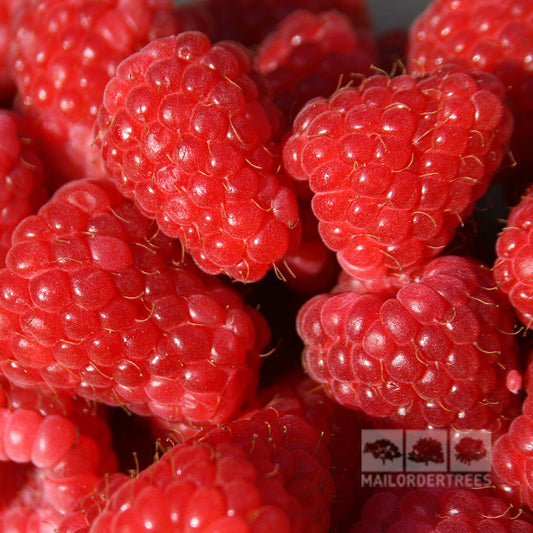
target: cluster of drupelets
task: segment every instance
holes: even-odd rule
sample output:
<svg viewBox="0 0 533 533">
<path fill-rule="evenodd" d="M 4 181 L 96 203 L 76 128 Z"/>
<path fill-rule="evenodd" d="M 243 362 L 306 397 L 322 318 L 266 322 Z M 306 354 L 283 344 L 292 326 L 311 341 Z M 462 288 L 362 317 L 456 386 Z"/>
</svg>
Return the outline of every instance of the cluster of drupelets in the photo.
<svg viewBox="0 0 533 533">
<path fill-rule="evenodd" d="M 169 0 L 0 0 L 0 325 L 0 532 L 52 533 L 113 532 L 293 533 L 300 532 L 533 532 L 533 411 L 530 397 L 529 329 L 533 319 L 533 191 L 529 191 L 533 130 L 532 110 L 533 2 L 522 0 L 434 0 L 409 28 L 376 36 L 364 0 L 202 1 L 176 6 Z M 386 468 L 402 455 L 386 436 L 389 429 L 425 430 L 408 457 L 417 464 L 447 463 L 432 429 L 461 433 L 458 457 L 470 467 L 490 453 L 476 436 L 486 431 L 492 444 L 490 485 L 475 488 L 440 487 L 362 487 L 362 455 L 371 453 Z M 384 437 L 362 443 L 364 429 Z"/>
</svg>

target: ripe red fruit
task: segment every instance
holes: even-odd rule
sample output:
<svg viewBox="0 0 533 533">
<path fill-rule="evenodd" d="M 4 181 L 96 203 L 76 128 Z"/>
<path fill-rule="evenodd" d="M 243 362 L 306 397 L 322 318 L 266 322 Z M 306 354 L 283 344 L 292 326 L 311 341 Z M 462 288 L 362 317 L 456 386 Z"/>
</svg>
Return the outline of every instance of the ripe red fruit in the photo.
<svg viewBox="0 0 533 533">
<path fill-rule="evenodd" d="M 280 114 L 268 96 L 262 79 L 253 64 L 251 55 L 243 46 L 233 42 L 220 42 L 212 45 L 206 35 L 199 32 L 184 32 L 178 35 L 154 41 L 121 63 L 114 78 L 108 83 L 97 123 L 97 143 L 101 148 L 106 167 L 111 177 L 126 197 L 131 198 L 145 215 L 155 219 L 164 233 L 179 240 L 201 268 L 211 274 L 226 273 L 239 281 L 250 282 L 259 280 L 299 239 L 298 208 L 295 195 L 277 171 L 276 144 L 272 141 L 280 132 Z"/>
<path fill-rule="evenodd" d="M 391 78 L 381 75 L 370 76 L 357 88 L 342 88 L 328 99 L 318 98 L 307 103 L 297 117 L 283 149 L 284 168 L 293 179 L 308 182 L 313 193 L 312 208 L 319 221 L 319 231 L 325 243 L 336 252 L 340 265 L 355 277 L 368 280 L 414 268 L 426 259 L 438 255 L 452 239 L 459 224 L 471 214 L 476 202 L 486 191 L 507 150 L 512 127 L 511 113 L 503 104 L 505 89 L 493 75 L 481 73 L 463 73 L 454 68 L 442 68 L 420 80 L 404 74 Z"/>
<path fill-rule="evenodd" d="M 44 185 L 44 172 L 42 162 L 36 151 L 33 141 L 27 134 L 24 122 L 15 112 L 0 109 L 0 267 L 5 266 L 5 256 L 11 245 L 11 236 L 16 226 L 27 216 L 35 213 L 38 209 L 48 198 L 48 193 Z"/>
<path fill-rule="evenodd" d="M 107 425 L 94 406 L 80 399 L 59 399 L 10 386 L 2 379 L 0 385 L 0 524 L 2 531 L 48 531 L 56 527 L 75 507 L 80 499 L 91 493 L 100 478 L 106 474 L 116 472 L 117 460 L 111 446 L 111 435 Z"/>
<path fill-rule="evenodd" d="M 338 87 L 356 83 L 371 73 L 371 66 L 377 63 L 376 43 L 368 30 L 354 27 L 346 16 L 337 11 L 325 11 L 315 14 L 307 10 L 297 10 L 284 18 L 276 29 L 270 33 L 261 41 L 256 54 L 257 63 L 271 87 L 274 101 L 291 119 L 309 99 L 319 96 L 329 97 Z"/>
<path fill-rule="evenodd" d="M 527 0 L 434 0 L 413 22 L 409 30 L 408 55 L 408 72 L 424 75 L 446 63 L 454 63 L 465 68 L 493 73 L 502 81 L 508 92 L 508 101 L 515 117 L 515 129 L 511 145 L 513 156 L 519 162 L 532 162 L 531 147 L 533 140 L 533 106 L 533 76 L 531 70 L 531 61 L 533 33 L 533 5 Z"/>
<path fill-rule="evenodd" d="M 39 141 L 41 156 L 45 159 L 49 181 L 53 188 L 73 179 L 100 177 L 105 175 L 99 151 L 93 144 L 93 128 L 106 83 L 115 72 L 118 63 L 153 39 L 175 33 L 183 29 L 178 18 L 174 16 L 174 8 L 171 0 L 141 0 L 133 2 L 123 2 L 115 0 L 30 0 L 22 3 L 13 31 L 11 54 L 12 69 L 18 92 L 16 107 L 31 121 L 33 134 Z"/>
<path fill-rule="evenodd" d="M 254 414 L 250 419 L 233 421 L 225 426 L 207 428 L 195 437 L 166 451 L 160 459 L 134 478 L 117 480 L 117 486 L 107 492 L 105 505 L 88 505 L 66 521 L 66 525 L 59 528 L 59 533 L 88 532 L 88 527 L 75 529 L 69 524 L 74 524 L 80 515 L 89 524 L 91 533 L 116 533 L 126 530 L 177 533 L 193 529 L 217 532 L 248 533 L 252 532 L 307 533 L 327 533 L 329 522 L 329 506 L 334 492 L 328 470 L 328 457 L 318 433 L 301 418 L 294 415 L 284 415 L 273 409 L 265 409 Z"/>
<path fill-rule="evenodd" d="M 508 503 L 503 499 L 487 491 L 460 489 L 418 489 L 395 493 L 391 491 L 381 491 L 370 497 L 365 504 L 359 521 L 353 527 L 350 533 L 431 533 L 468 533 L 472 532 L 533 533 L 533 524 L 527 517 L 517 515 L 515 509 L 509 509 Z"/>
<path fill-rule="evenodd" d="M 330 395 L 345 406 L 363 411 L 376 418 L 388 418 L 396 426 L 409 428 L 440 427 L 498 430 L 503 422 L 504 411 L 515 402 L 506 385 L 507 373 L 516 368 L 517 342 L 513 334 L 514 316 L 503 295 L 498 292 L 489 270 L 475 261 L 455 256 L 444 256 L 432 260 L 392 296 L 350 292 L 317 295 L 304 304 L 298 314 L 297 329 L 305 345 L 303 363 L 312 378 L 325 386 Z"/>
<path fill-rule="evenodd" d="M 326 446 L 331 458 L 330 472 L 335 486 L 335 493 L 331 507 L 331 531 L 344 531 L 347 525 L 352 523 L 355 517 L 359 515 L 362 504 L 369 495 L 372 489 L 362 487 L 360 478 L 361 462 L 361 429 L 373 427 L 371 421 L 361 417 L 359 413 L 342 406 L 328 396 L 324 389 L 301 370 L 297 369 L 286 373 L 272 385 L 258 390 L 258 400 L 262 408 L 266 407 L 275 409 L 286 414 L 293 414 L 301 417 L 322 435 L 322 444 Z"/>
<path fill-rule="evenodd" d="M 511 210 L 505 228 L 499 235 L 496 242 L 496 248 L 497 258 L 494 264 L 494 277 L 501 291 L 508 295 L 509 300 L 519 319 L 529 329 L 533 321 L 533 233 L 532 229 L 533 215 L 533 188 L 530 187 L 524 194 L 519 202 Z"/>
<path fill-rule="evenodd" d="M 531 474 L 533 470 L 533 396 L 527 395 L 522 407 L 522 413 L 513 420 L 507 432 L 498 438 L 491 451 L 492 482 L 504 498 L 511 503 L 518 509 L 522 507 L 533 509 L 533 480 Z"/>
<path fill-rule="evenodd" d="M 17 227 L 4 269 L 0 271 L 1 372 L 12 382 L 23 387 L 61 394 L 76 394 L 112 405 L 122 405 L 141 414 L 153 413 L 164 418 L 221 422 L 230 418 L 253 389 L 257 380 L 261 350 L 267 342 L 268 327 L 260 314 L 246 305 L 238 292 L 215 277 L 203 274 L 184 256 L 180 247 L 159 232 L 155 224 L 137 211 L 132 203 L 121 195 L 110 181 L 89 181 L 77 180 L 60 188 L 35 216 L 28 217 Z"/>
</svg>

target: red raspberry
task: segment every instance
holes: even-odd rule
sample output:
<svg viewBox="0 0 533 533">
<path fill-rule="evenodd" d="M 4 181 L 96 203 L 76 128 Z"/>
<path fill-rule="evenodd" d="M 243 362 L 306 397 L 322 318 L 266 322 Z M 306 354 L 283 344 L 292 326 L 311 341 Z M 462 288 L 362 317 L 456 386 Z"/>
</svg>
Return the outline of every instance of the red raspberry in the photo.
<svg viewBox="0 0 533 533">
<path fill-rule="evenodd" d="M 523 506 L 533 509 L 533 480 L 532 476 L 533 468 L 533 396 L 527 395 L 522 407 L 522 413 L 513 420 L 507 432 L 498 438 L 493 447 L 491 455 L 492 473 L 492 481 L 504 498 L 519 508 Z"/>
<path fill-rule="evenodd" d="M 176 36 L 156 40 L 123 62 L 107 86 L 97 124 L 98 138 L 107 170 L 126 197 L 131 198 L 145 215 L 156 219 L 161 230 L 169 236 L 178 238 L 203 270 L 211 274 L 226 273 L 236 279 L 247 282 L 257 281 L 285 254 L 299 234 L 297 201 L 292 191 L 283 184 L 284 177 L 277 173 L 277 159 L 271 153 L 277 149 L 272 140 L 280 131 L 279 112 L 273 105 L 247 50 L 236 42 L 222 42 L 212 45 L 205 34 L 198 32 L 184 32 Z"/>
<path fill-rule="evenodd" d="M 229 419 L 255 386 L 266 325 L 259 313 L 245 305 L 239 293 L 215 277 L 203 274 L 182 258 L 182 252 L 171 239 L 158 232 L 156 225 L 137 211 L 131 202 L 123 197 L 109 180 L 95 181 L 79 180 L 63 185 L 35 216 L 28 217 L 17 227 L 4 269 L 0 271 L 1 372 L 12 382 L 24 387 L 97 399 L 112 405 L 123 405 L 140 414 L 152 413 L 165 418 L 220 422 Z"/>
<path fill-rule="evenodd" d="M 35 393 L 8 386 L 2 379 L 0 392 L 0 530 L 5 531 L 52 531 L 75 507 L 80 499 L 91 493 L 100 478 L 105 474 L 116 471 L 117 461 L 111 447 L 111 435 L 106 422 L 97 414 L 91 411 L 91 406 L 85 401 L 67 399 L 59 402 Z"/>
<path fill-rule="evenodd" d="M 66 521 L 68 527 L 61 526 L 58 533 L 81 533 L 90 529 L 72 526 L 84 524 L 80 514 L 84 511 L 92 533 L 116 533 L 124 531 L 157 531 L 175 533 L 192 530 L 240 533 L 270 532 L 289 533 L 319 533 L 328 531 L 330 502 L 333 494 L 331 479 L 328 473 L 327 456 L 318 433 L 301 418 L 294 415 L 283 415 L 272 409 L 264 409 L 247 420 L 239 420 L 222 427 L 206 429 L 196 437 L 170 449 L 154 464 L 130 480 L 117 480 L 117 488 L 108 492 L 107 501 L 100 514 L 94 516 L 95 506 L 84 509 Z"/>
<path fill-rule="evenodd" d="M 299 369 L 289 372 L 271 386 L 258 390 L 258 400 L 262 406 L 275 409 L 284 413 L 300 416 L 321 434 L 323 443 L 327 448 L 331 458 L 330 472 L 335 486 L 335 493 L 331 509 L 332 531 L 341 531 L 359 514 L 361 505 L 369 495 L 369 490 L 362 487 L 360 482 L 361 462 L 361 454 L 356 452 L 361 449 L 361 429 L 373 427 L 369 421 L 361 418 L 359 413 L 340 405 L 329 397 L 324 389 Z"/>
<path fill-rule="evenodd" d="M 0 267 L 5 266 L 5 256 L 11 245 L 11 236 L 17 224 L 30 214 L 34 214 L 47 199 L 48 195 L 44 185 L 44 172 L 42 162 L 36 151 L 32 141 L 26 132 L 23 120 L 13 112 L 0 110 Z"/>
<path fill-rule="evenodd" d="M 525 193 L 519 203 L 511 209 L 508 220 L 504 229 L 497 238 L 496 245 L 497 258 L 494 264 L 494 277 L 502 291 L 508 295 L 509 300 L 521 322 L 529 329 L 533 323 L 533 232 L 532 228 L 533 216 L 533 187 L 530 187 Z"/>
<path fill-rule="evenodd" d="M 502 416 L 507 408 L 513 405 L 513 396 L 506 386 L 506 375 L 516 367 L 517 342 L 513 333 L 514 316 L 503 295 L 498 292 L 489 270 L 475 261 L 455 256 L 444 256 L 432 260 L 391 298 L 374 294 L 347 292 L 315 296 L 303 305 L 298 314 L 297 329 L 305 344 L 304 365 L 313 379 L 323 384 L 330 395 L 343 405 L 360 410 L 376 418 L 389 418 L 394 425 L 408 428 L 441 427 L 496 430 L 503 423 Z"/>
<path fill-rule="evenodd" d="M 532 162 L 531 147 L 533 140 L 533 77 L 531 67 L 531 56 L 533 52 L 533 4 L 526 0 L 433 0 L 415 20 L 409 29 L 408 68 L 411 73 L 425 74 L 445 63 L 459 64 L 468 69 L 472 68 L 496 74 L 507 88 L 511 107 L 515 117 L 515 129 L 511 146 L 515 158 L 520 162 L 525 161 Z"/>
<path fill-rule="evenodd" d="M 328 99 L 316 98 L 303 108 L 293 124 L 293 132 L 284 145 L 283 158 L 286 172 L 296 180 L 307 180 L 314 193 L 312 208 L 320 222 L 319 231 L 326 244 L 336 252 L 340 263 L 354 278 L 371 279 L 419 265 L 426 258 L 434 257 L 450 242 L 461 221 L 470 215 L 478 199 L 484 194 L 507 149 L 512 123 L 510 111 L 503 105 L 504 88 L 493 75 L 482 73 L 464 74 L 453 68 L 442 68 L 419 81 L 405 74 L 392 78 L 381 75 L 370 76 L 357 88 L 342 88 Z"/>
<path fill-rule="evenodd" d="M 397 493 L 389 491 L 381 491 L 372 496 L 364 505 L 360 520 L 353 527 L 351 533 L 481 533 L 533 533 L 533 523 L 524 516 L 518 516 L 508 505 L 506 501 L 487 491 L 460 489 L 441 490 L 433 489 L 419 489 Z"/>
<path fill-rule="evenodd" d="M 180 21 L 175 17 L 171 0 L 141 0 L 133 2 L 114 0 L 28 0 L 23 5 L 13 31 L 13 41 L 11 45 L 13 69 L 18 91 L 17 106 L 33 125 L 34 134 L 40 143 L 42 156 L 46 163 L 51 184 L 54 188 L 67 181 L 84 177 L 99 177 L 105 175 L 99 151 L 93 144 L 93 128 L 106 83 L 115 72 L 118 63 L 153 39 L 181 31 Z"/>
<path fill-rule="evenodd" d="M 254 2 L 247 0 L 234 0 L 230 2 L 223 0 L 207 0 L 206 7 L 215 22 L 214 34 L 213 38 L 215 41 L 227 39 L 238 41 L 248 46 L 256 45 L 270 33 L 283 19 L 296 10 L 303 9 L 316 13 L 335 9 L 347 16 L 355 27 L 368 27 L 370 23 L 365 0 L 258 0 Z"/>
<path fill-rule="evenodd" d="M 272 88 L 274 100 L 288 117 L 293 117 L 308 100 L 318 96 L 329 97 L 338 87 L 357 82 L 371 74 L 371 66 L 377 62 L 376 45 L 370 33 L 361 28 L 354 28 L 348 18 L 338 11 L 327 11 L 316 14 L 306 10 L 298 10 L 285 17 L 274 32 L 269 33 L 259 45 L 256 57 L 257 63 Z"/>
</svg>

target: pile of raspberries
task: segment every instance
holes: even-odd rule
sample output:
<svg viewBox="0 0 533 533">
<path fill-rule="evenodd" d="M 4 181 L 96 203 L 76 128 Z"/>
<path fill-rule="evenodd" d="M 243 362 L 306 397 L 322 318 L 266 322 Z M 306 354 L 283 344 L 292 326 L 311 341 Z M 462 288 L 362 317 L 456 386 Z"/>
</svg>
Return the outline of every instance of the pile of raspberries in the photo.
<svg viewBox="0 0 533 533">
<path fill-rule="evenodd" d="M 366 0 L 0 0 L 0 533 L 533 533 L 533 234 L 533 0 L 431 0 L 408 27 L 377 32 Z M 395 461 L 448 464 L 435 435 L 456 435 L 463 464 L 490 461 L 481 487 L 433 484 L 423 469 L 421 486 L 363 486 L 363 455 L 370 453 L 384 466 Z M 387 435 L 415 430 L 425 435 L 405 458 Z M 362 442 L 366 431 L 378 436 L 371 444 Z"/>
</svg>

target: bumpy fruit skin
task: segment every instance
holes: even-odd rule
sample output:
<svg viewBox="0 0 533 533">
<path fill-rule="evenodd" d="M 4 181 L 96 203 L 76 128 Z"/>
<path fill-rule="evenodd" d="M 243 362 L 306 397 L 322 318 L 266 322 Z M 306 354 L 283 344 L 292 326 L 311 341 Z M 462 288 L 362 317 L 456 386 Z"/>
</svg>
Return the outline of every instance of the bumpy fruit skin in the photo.
<svg viewBox="0 0 533 533">
<path fill-rule="evenodd" d="M 1 377 L 0 384 L 0 525 L 1 531 L 26 532 L 51 532 L 77 506 L 78 500 L 90 494 L 101 477 L 117 471 L 117 460 L 112 448 L 111 434 L 106 422 L 94 405 L 80 399 L 59 399 L 11 386 Z"/>
<path fill-rule="evenodd" d="M 512 422 L 507 432 L 498 438 L 491 452 L 492 481 L 501 495 L 518 509 L 522 507 L 533 510 L 533 481 L 531 475 L 533 464 L 533 460 L 531 451 L 533 447 L 533 398 L 529 392 L 522 406 L 522 412 Z"/>
<path fill-rule="evenodd" d="M 362 505 L 374 489 L 361 486 L 361 454 L 353 452 L 361 449 L 361 429 L 373 427 L 371 420 L 362 418 L 360 413 L 342 406 L 328 395 L 323 388 L 298 368 L 285 374 L 272 385 L 258 390 L 257 397 L 261 409 L 272 408 L 284 413 L 301 417 L 322 435 L 322 442 L 326 446 L 331 458 L 330 472 L 335 486 L 335 493 L 331 506 L 331 532 L 346 531 L 346 527 L 352 523 L 359 514 Z"/>
<path fill-rule="evenodd" d="M 341 266 L 355 277 L 367 280 L 413 268 L 423 261 L 440 253 L 451 240 L 462 220 L 470 215 L 477 201 L 487 189 L 507 150 L 512 129 L 512 115 L 503 102 L 505 89 L 494 76 L 484 73 L 463 73 L 451 67 L 439 69 L 421 80 L 403 74 L 392 78 L 381 75 L 370 76 L 356 88 L 341 88 L 328 99 L 318 98 L 307 103 L 295 119 L 291 134 L 283 146 L 283 161 L 286 171 L 293 179 L 308 182 L 313 193 L 312 208 L 320 222 L 319 231 L 325 243 L 336 252 Z"/>
<path fill-rule="evenodd" d="M 304 343 L 303 364 L 313 379 L 324 385 L 329 394 L 343 405 L 389 421 L 396 426 L 408 428 L 441 427 L 496 430 L 505 422 L 504 411 L 513 404 L 513 396 L 506 386 L 507 373 L 516 368 L 517 342 L 513 334 L 514 315 L 503 294 L 498 293 L 489 269 L 472 260 L 455 256 L 444 256 L 432 260 L 392 297 L 370 293 L 345 292 L 319 295 L 307 301 L 298 312 L 297 329 Z"/>
<path fill-rule="evenodd" d="M 260 351 L 267 341 L 268 327 L 260 314 L 246 305 L 237 290 L 198 270 L 173 240 L 159 233 L 155 223 L 142 215 L 131 202 L 123 197 L 109 180 L 77 181 L 63 185 L 35 216 L 28 217 L 17 227 L 4 269 L 0 270 L 1 371 L 11 382 L 23 387 L 62 394 L 76 394 L 112 405 L 122 405 L 139 414 L 152 413 L 163 418 L 221 422 L 228 419 L 255 386 L 259 369 Z"/>
<path fill-rule="evenodd" d="M 496 242 L 496 249 L 497 257 L 493 267 L 494 277 L 498 284 L 501 291 L 506 293 L 519 319 L 527 328 L 531 327 L 533 320 L 533 233 L 532 229 L 533 215 L 533 188 L 529 187 L 526 191 L 519 202 L 511 209 L 505 228 L 499 235 Z"/>
<path fill-rule="evenodd" d="M 257 45 L 287 17 L 294 11 L 302 9 L 316 13 L 331 10 L 336 10 L 347 16 L 355 27 L 370 27 L 370 20 L 366 4 L 363 0 L 258 0 L 254 2 L 247 0 L 236 0 L 229 2 L 222 0 L 207 0 L 205 4 L 207 11 L 211 14 L 215 24 L 213 30 L 213 39 L 217 41 L 227 39 L 235 40 L 252 47 Z"/>
<path fill-rule="evenodd" d="M 519 516 L 514 509 L 510 509 L 508 503 L 498 496 L 487 491 L 460 489 L 441 490 L 426 488 L 400 492 L 381 491 L 370 497 L 364 505 L 360 520 L 351 528 L 351 533 L 472 533 L 476 532 L 521 533 L 533 533 L 533 524 L 524 516 Z"/>
<path fill-rule="evenodd" d="M 409 30 L 409 66 L 413 71 L 425 73 L 451 60 L 485 71 L 500 71 L 514 66 L 516 75 L 528 68 L 528 55 L 531 51 L 531 23 L 533 15 L 533 8 L 529 2 L 517 0 L 458 0 L 434 0 L 415 20 Z"/>
<path fill-rule="evenodd" d="M 163 233 L 179 239 L 201 269 L 212 274 L 226 273 L 239 281 L 251 282 L 259 280 L 299 239 L 299 218 L 297 201 L 284 176 L 278 173 L 278 148 L 273 138 L 281 132 L 280 112 L 274 105 L 248 51 L 238 43 L 226 41 L 212 44 L 202 32 L 183 32 L 176 36 L 156 40 L 121 63 L 114 78 L 108 83 L 97 121 L 97 143 L 101 148 L 107 170 L 124 195 L 133 200 L 145 215 L 156 219 Z"/>
<path fill-rule="evenodd" d="M 171 448 L 156 462 L 133 479 L 117 481 L 118 488 L 108 492 L 108 501 L 97 510 L 95 505 L 80 509 L 78 516 L 85 511 L 85 527 L 74 528 L 77 519 L 76 514 L 69 518 L 66 527 L 59 527 L 59 533 L 116 533 L 124 531 L 159 531 L 167 533 L 179 533 L 196 529 L 204 531 L 242 533 L 268 532 L 291 533 L 324 533 L 328 531 L 329 519 L 329 507 L 333 493 L 332 483 L 328 471 L 328 457 L 318 433 L 297 415 L 284 415 L 273 409 L 265 409 L 256 413 L 249 419 L 237 420 L 225 426 L 208 428 L 192 439 Z"/>
<path fill-rule="evenodd" d="M 318 96 L 328 97 L 340 86 L 356 83 L 372 73 L 371 68 L 377 61 L 376 45 L 371 34 L 367 30 L 354 27 L 348 18 L 338 11 L 326 11 L 315 14 L 307 10 L 299 10 L 292 13 L 282 20 L 276 30 L 268 34 L 258 47 L 256 58 L 257 63 L 272 88 L 274 100 L 289 118 L 293 118 L 307 101 Z"/>
<path fill-rule="evenodd" d="M 474 69 L 493 73 L 501 80 L 508 90 L 509 104 L 515 116 L 515 130 L 511 145 L 513 156 L 520 163 L 533 161 L 530 147 L 533 140 L 533 69 L 531 65 L 531 55 L 533 51 L 533 6 L 530 2 L 521 0 L 434 0 L 415 20 L 409 30 L 408 55 L 408 72 L 424 75 L 445 63 L 455 63 L 466 69 Z"/>
<path fill-rule="evenodd" d="M 120 0 L 29 0 L 22 5 L 12 31 L 11 58 L 13 75 L 18 93 L 16 107 L 31 121 L 34 136 L 39 140 L 41 155 L 45 159 L 51 186 L 55 188 L 68 181 L 86 177 L 93 178 L 105 175 L 99 151 L 93 143 L 93 128 L 106 83 L 114 74 L 118 63 L 153 39 L 176 33 L 182 30 L 171 0 L 138 0 L 131 2 Z"/>
<path fill-rule="evenodd" d="M 11 245 L 11 237 L 15 228 L 26 216 L 36 213 L 38 209 L 48 198 L 48 192 L 44 184 L 44 174 L 43 163 L 37 152 L 33 141 L 26 131 L 24 120 L 16 113 L 6 110 L 0 110 L 0 267 L 5 266 L 5 256 Z"/>
</svg>

